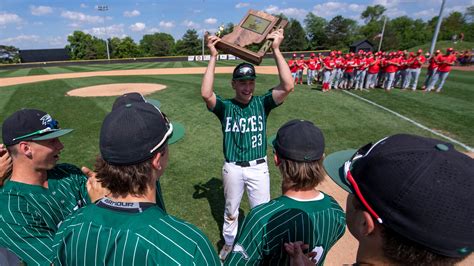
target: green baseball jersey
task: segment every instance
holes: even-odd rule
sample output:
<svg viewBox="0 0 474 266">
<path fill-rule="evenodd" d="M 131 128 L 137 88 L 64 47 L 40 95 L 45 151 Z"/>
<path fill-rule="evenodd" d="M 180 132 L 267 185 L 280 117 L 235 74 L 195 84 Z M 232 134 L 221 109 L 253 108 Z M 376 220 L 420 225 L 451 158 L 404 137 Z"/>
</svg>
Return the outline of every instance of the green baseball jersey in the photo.
<svg viewBox="0 0 474 266">
<path fill-rule="evenodd" d="M 266 156 L 266 124 L 267 118 L 271 110 L 277 106 L 272 97 L 272 89 L 262 96 L 253 96 L 249 103 L 245 105 L 240 103 L 233 99 L 228 99 L 224 100 L 217 95 L 216 105 L 211 111 L 218 117 L 222 125 L 223 139 L 223 148 L 225 160 L 233 162 L 251 161 Z"/>
<path fill-rule="evenodd" d="M 322 193 L 324 198 L 310 201 L 299 201 L 286 196 L 282 196 L 252 209 L 239 230 L 233 249 L 225 261 L 225 265 L 288 265 L 289 259 L 283 245 L 285 243 L 299 241 L 309 245 L 309 250 L 317 252 L 316 260 L 318 264 L 323 264 L 327 253 L 337 240 L 341 238 L 345 231 L 345 215 L 342 209 L 334 199 L 326 194 Z"/>
<path fill-rule="evenodd" d="M 195 226 L 167 214 L 154 204 L 148 203 L 135 203 L 115 202 L 105 197 L 97 203 L 82 208 L 65 220 L 61 225 L 55 238 L 56 258 L 52 261 L 57 265 L 181 265 L 220 265 L 220 261 L 206 236 Z"/>
<path fill-rule="evenodd" d="M 50 257 L 53 253 L 52 244 L 58 225 L 77 208 L 90 202 L 86 186 L 87 177 L 77 167 L 67 164 L 60 164 L 48 172 L 48 188 L 11 181 L 7 181 L 0 190 L 0 201 L 3 205 L 0 209 L 0 247 L 6 247 L 28 265 L 50 265 Z"/>
</svg>

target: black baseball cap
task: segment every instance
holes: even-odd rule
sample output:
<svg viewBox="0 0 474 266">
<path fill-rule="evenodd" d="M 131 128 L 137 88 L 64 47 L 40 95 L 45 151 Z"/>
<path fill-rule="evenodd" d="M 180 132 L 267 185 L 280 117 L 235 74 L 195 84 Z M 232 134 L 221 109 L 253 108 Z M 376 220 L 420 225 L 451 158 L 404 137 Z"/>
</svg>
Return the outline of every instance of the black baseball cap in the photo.
<svg viewBox="0 0 474 266">
<path fill-rule="evenodd" d="M 452 144 L 430 138 L 405 134 L 398 134 L 383 139 L 374 144 L 368 144 L 357 150 L 348 150 L 336 152 L 326 157 L 324 161 L 325 170 L 332 179 L 345 190 L 354 194 L 380 223 L 401 235 L 423 246 L 434 253 L 450 257 L 466 257 L 474 250 L 474 160 L 466 155 L 455 150 Z"/>
<path fill-rule="evenodd" d="M 105 117 L 100 133 L 100 143 L 99 141 L 101 155 L 104 160 L 110 164 L 115 165 L 133 165 L 144 161 L 150 158 L 162 147 L 167 143 L 168 138 L 172 135 L 173 127 L 164 113 L 150 102 L 141 102 L 133 102 L 115 106 L 111 112 Z"/>
<path fill-rule="evenodd" d="M 161 103 L 158 100 L 146 98 L 141 94 L 137 92 L 130 92 L 132 93 L 127 93 L 120 96 L 115 100 L 111 110 L 113 110 L 118 107 L 124 105 L 131 103 L 146 102 L 148 102 L 152 104 L 158 108 L 160 108 Z"/>
<path fill-rule="evenodd" d="M 2 125 L 2 140 L 5 145 L 8 146 L 14 145 L 27 140 L 44 140 L 56 138 L 64 135 L 72 131 L 74 129 L 60 129 L 58 121 L 54 120 L 50 115 L 43 111 L 34 109 L 21 109 L 5 119 Z"/>
<path fill-rule="evenodd" d="M 301 162 L 312 162 L 321 159 L 324 153 L 325 145 L 324 137 L 320 129 L 311 122 L 310 121 L 294 119 L 284 124 L 278 131 L 276 137 L 273 142 L 273 146 L 277 155 L 289 160 Z"/>
<path fill-rule="evenodd" d="M 256 75 L 254 66 L 252 64 L 244 62 L 236 66 L 233 72 L 233 80 L 252 80 L 256 79 Z"/>
</svg>

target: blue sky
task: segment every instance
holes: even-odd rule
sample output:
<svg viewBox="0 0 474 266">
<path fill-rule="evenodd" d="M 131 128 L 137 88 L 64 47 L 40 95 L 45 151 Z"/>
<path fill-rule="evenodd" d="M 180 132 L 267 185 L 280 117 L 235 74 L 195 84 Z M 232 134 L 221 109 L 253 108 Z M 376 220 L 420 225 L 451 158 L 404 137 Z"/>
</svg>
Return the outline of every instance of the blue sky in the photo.
<svg viewBox="0 0 474 266">
<path fill-rule="evenodd" d="M 329 19 L 337 15 L 341 15 L 358 20 L 361 24 L 360 14 L 368 5 L 381 4 L 387 8 L 387 14 L 390 18 L 406 15 L 413 18 L 420 18 L 427 20 L 438 14 L 441 0 L 370 0 L 366 1 L 356 0 L 334 0 L 330 1 L 308 0 L 278 1 L 272 0 L 250 1 L 202 0 L 156 0 L 152 1 L 138 0 L 91 0 L 87 1 L 65 0 L 61 1 L 53 0 L 0 0 L 0 45 L 11 45 L 24 49 L 59 48 L 64 47 L 67 43 L 67 36 L 77 29 L 102 38 L 115 36 L 119 37 L 130 36 L 137 42 L 146 34 L 157 32 L 163 32 L 171 34 L 176 39 L 180 39 L 189 27 L 201 31 L 206 30 L 213 32 L 221 25 L 230 22 L 237 24 L 249 9 L 261 10 L 270 13 L 282 13 L 290 17 L 303 21 L 308 12 L 312 12 L 316 15 Z M 446 0 L 445 15 L 453 11 L 464 12 L 467 6 L 474 5 L 474 0 Z M 97 10 L 97 5 L 108 5 L 108 11 L 101 12 Z"/>
</svg>

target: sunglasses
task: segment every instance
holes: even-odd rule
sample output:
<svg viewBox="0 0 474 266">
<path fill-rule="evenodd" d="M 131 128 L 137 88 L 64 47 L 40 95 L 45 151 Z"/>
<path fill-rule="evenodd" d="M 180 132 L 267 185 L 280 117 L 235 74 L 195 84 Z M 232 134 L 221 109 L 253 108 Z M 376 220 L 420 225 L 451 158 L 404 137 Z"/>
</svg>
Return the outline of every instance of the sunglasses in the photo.
<svg viewBox="0 0 474 266">
<path fill-rule="evenodd" d="M 165 125 L 167 129 L 167 131 L 160 142 L 150 150 L 150 154 L 154 152 L 163 145 L 172 134 L 173 132 L 173 126 L 170 122 L 168 118 L 165 114 L 160 111 L 160 109 L 155 106 L 154 106 L 159 112 L 165 121 Z"/>
<path fill-rule="evenodd" d="M 59 129 L 58 125 L 59 125 L 58 121 L 52 119 L 46 123 L 46 128 L 39 130 L 36 131 L 19 137 L 14 138 L 13 141 L 21 140 L 33 136 L 40 135 L 51 132 L 58 131 Z"/>
<path fill-rule="evenodd" d="M 387 139 L 386 137 L 373 144 L 369 143 L 358 149 L 350 159 L 344 163 L 344 172 L 346 180 L 350 183 L 353 188 L 356 195 L 362 203 L 372 216 L 376 218 L 376 219 L 380 224 L 384 223 L 382 219 L 373 209 L 369 204 L 361 192 L 359 187 L 357 183 L 353 177 L 350 170 L 353 163 L 358 160 L 362 158 L 367 156 L 378 144 Z"/>
</svg>

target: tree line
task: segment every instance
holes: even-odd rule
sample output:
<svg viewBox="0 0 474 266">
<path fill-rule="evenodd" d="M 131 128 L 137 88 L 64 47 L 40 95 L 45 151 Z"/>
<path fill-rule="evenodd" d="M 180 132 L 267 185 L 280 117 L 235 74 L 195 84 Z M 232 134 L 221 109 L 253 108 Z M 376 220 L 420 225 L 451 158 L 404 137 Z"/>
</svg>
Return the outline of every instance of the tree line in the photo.
<svg viewBox="0 0 474 266">
<path fill-rule="evenodd" d="M 378 44 L 381 30 L 385 17 L 386 8 L 380 4 L 366 7 L 359 17 L 365 22 L 361 25 L 355 20 L 338 15 L 329 20 L 309 12 L 304 20 L 304 26 L 296 19 L 286 17 L 282 14 L 273 14 L 288 20 L 289 24 L 285 30 L 285 39 L 281 46 L 282 51 L 295 51 L 328 49 L 347 50 L 350 44 L 356 41 L 367 39 L 374 44 Z M 175 40 L 172 35 L 164 33 L 145 34 L 137 44 L 131 37 L 120 38 L 116 37 L 108 39 L 110 54 L 110 58 L 130 58 L 201 54 L 202 40 L 195 29 L 188 29 L 181 39 Z M 408 16 L 401 16 L 396 18 L 387 20 L 382 46 L 382 50 L 402 50 L 430 42 L 438 19 L 438 15 L 426 21 L 419 19 L 414 19 Z M 81 31 L 76 31 L 68 37 L 68 49 L 73 60 L 103 59 L 107 58 L 106 41 Z M 463 36 L 464 41 L 474 41 L 474 6 L 469 6 L 464 13 L 455 11 L 444 17 L 442 22 L 438 40 L 451 40 L 454 35 Z M 234 23 L 228 23 L 224 28 L 222 35 L 230 33 L 234 27 Z M 258 49 L 258 45 L 251 45 L 249 49 Z"/>
</svg>

